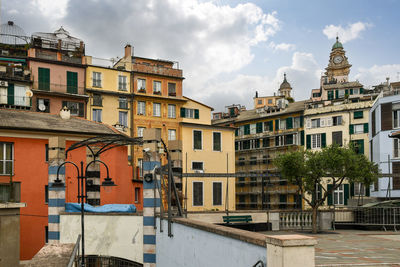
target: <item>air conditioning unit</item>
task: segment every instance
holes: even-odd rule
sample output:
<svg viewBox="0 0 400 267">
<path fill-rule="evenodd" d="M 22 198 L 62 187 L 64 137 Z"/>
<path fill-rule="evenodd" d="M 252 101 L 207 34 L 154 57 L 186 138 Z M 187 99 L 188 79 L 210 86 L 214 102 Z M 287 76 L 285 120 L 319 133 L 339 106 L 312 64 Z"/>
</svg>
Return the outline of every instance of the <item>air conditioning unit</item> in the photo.
<svg viewBox="0 0 400 267">
<path fill-rule="evenodd" d="M 194 173 L 204 173 L 204 171 L 202 170 L 194 170 Z"/>
<path fill-rule="evenodd" d="M 3 87 L 8 87 L 8 82 L 6 81 L 0 81 L 0 86 Z"/>
</svg>

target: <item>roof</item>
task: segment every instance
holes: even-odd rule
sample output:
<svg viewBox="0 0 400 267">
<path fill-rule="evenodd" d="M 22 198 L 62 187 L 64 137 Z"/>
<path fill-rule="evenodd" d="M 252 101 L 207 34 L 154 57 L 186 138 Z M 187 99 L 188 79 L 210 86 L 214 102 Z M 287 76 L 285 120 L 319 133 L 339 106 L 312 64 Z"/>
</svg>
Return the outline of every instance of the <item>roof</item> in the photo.
<svg viewBox="0 0 400 267">
<path fill-rule="evenodd" d="M 59 115 L 55 115 L 43 113 L 27 111 L 4 109 L 0 109 L 0 129 L 35 131 L 69 133 L 81 135 L 117 135 L 121 134 L 119 131 L 107 125 L 87 120 L 82 118 L 72 117 L 66 120 L 62 119 Z"/>
<path fill-rule="evenodd" d="M 359 87 L 363 87 L 363 86 L 360 82 L 356 81 L 354 81 L 352 82 L 337 83 L 333 84 L 324 84 L 323 87 L 325 89 L 333 89 L 348 88 Z"/>
<path fill-rule="evenodd" d="M 342 48 L 343 50 L 343 46 L 341 42 L 339 42 L 338 37 L 336 37 L 336 41 L 334 45 L 332 47 L 332 51 L 333 49 Z"/>
<path fill-rule="evenodd" d="M 196 103 L 204 106 L 211 109 L 211 111 L 214 111 L 214 108 L 211 107 L 202 103 L 192 99 L 185 96 L 183 96 L 183 98 L 194 102 Z"/>
<path fill-rule="evenodd" d="M 286 77 L 286 73 L 284 73 L 284 79 L 280 86 L 280 89 L 286 89 L 290 88 L 291 90 L 291 86 L 289 82 L 287 82 Z"/>
<path fill-rule="evenodd" d="M 218 125 L 226 123 L 235 123 L 248 121 L 260 119 L 264 119 L 270 117 L 274 117 L 282 115 L 287 114 L 303 111 L 305 107 L 306 100 L 302 101 L 298 101 L 293 103 L 289 103 L 287 108 L 283 109 L 279 111 L 267 113 L 268 112 L 257 112 L 258 109 L 255 109 L 243 111 L 235 118 L 229 118 L 218 120 L 213 120 L 213 124 L 217 124 Z"/>
</svg>

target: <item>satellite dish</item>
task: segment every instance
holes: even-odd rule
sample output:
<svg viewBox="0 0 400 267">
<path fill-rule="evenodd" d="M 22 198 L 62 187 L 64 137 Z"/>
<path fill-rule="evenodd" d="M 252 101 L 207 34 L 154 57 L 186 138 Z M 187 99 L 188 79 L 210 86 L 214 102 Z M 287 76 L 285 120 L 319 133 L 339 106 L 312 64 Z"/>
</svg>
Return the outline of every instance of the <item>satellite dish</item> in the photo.
<svg viewBox="0 0 400 267">
<path fill-rule="evenodd" d="M 40 111 L 45 111 L 46 110 L 46 106 L 42 103 L 38 105 L 40 106 L 38 107 Z"/>
</svg>

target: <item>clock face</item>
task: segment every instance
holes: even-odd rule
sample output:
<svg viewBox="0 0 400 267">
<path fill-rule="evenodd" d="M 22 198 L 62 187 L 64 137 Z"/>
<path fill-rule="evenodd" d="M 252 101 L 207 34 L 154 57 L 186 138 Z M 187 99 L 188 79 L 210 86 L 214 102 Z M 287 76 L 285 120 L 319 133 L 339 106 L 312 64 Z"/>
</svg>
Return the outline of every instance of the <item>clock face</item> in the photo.
<svg viewBox="0 0 400 267">
<path fill-rule="evenodd" d="M 343 57 L 338 55 L 339 56 L 335 56 L 333 60 L 334 63 L 337 64 L 341 63 L 343 61 Z"/>
</svg>

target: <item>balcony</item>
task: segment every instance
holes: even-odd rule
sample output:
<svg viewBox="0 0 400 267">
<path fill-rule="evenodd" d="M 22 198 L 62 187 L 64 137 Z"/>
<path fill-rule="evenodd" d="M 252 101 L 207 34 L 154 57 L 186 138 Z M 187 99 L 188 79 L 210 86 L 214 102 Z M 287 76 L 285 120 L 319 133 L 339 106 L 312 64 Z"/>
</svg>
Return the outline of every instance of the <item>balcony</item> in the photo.
<svg viewBox="0 0 400 267">
<path fill-rule="evenodd" d="M 65 84 L 45 83 L 40 83 L 36 81 L 33 84 L 33 85 L 32 89 L 41 91 L 46 92 L 58 93 L 65 94 L 72 94 L 76 96 L 88 97 L 84 94 L 84 87 L 74 86 L 69 86 Z"/>
<path fill-rule="evenodd" d="M 172 77 L 175 77 L 182 78 L 183 74 L 182 70 L 174 68 L 166 67 L 162 66 L 152 65 L 144 63 L 132 63 L 132 71 L 137 72 L 150 74 L 154 74 Z"/>
<path fill-rule="evenodd" d="M 8 80 L 24 82 L 30 82 L 31 80 L 31 75 L 29 71 L 27 70 L 21 71 L 23 70 L 17 70 L 13 68 L 9 67 L 3 68 L 5 67 L 1 68 L 0 69 L 0 80 Z"/>
<path fill-rule="evenodd" d="M 14 182 L 10 183 L 1 183 L 0 186 L 0 203 L 16 203 L 20 202 L 20 183 L 18 182 Z"/>
</svg>

